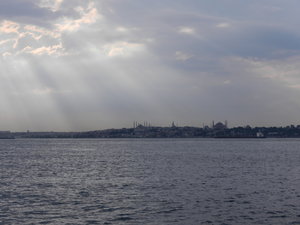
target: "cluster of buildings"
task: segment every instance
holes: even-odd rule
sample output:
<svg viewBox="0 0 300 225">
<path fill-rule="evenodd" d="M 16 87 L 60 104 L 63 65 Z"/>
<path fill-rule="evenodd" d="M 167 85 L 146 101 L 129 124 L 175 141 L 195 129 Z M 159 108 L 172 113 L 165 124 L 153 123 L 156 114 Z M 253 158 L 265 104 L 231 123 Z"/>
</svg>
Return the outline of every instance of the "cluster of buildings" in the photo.
<svg viewBox="0 0 300 225">
<path fill-rule="evenodd" d="M 14 137 L 14 135 L 9 131 L 0 131 L 0 139 L 13 139 Z"/>
<path fill-rule="evenodd" d="M 279 138 L 300 138 L 300 125 L 296 126 L 293 125 L 284 127 L 255 127 L 253 128 L 249 126 L 229 128 L 227 121 L 223 122 L 218 122 L 216 123 L 213 121 L 211 126 L 195 127 L 185 126 L 181 127 L 177 126 L 174 122 L 168 127 L 153 126 L 147 122 L 140 123 L 134 122 L 132 128 L 112 129 L 101 130 L 82 132 L 17 132 L 13 133 L 8 131 L 4 131 L 0 132 L 0 138 L 52 138 L 262 138 L 266 137 Z"/>
</svg>

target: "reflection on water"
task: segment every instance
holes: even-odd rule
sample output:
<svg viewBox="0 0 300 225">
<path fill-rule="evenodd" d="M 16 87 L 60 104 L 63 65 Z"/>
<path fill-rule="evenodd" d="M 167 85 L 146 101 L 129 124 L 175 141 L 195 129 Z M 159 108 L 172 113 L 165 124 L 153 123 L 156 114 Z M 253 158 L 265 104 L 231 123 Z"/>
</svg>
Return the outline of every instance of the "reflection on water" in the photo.
<svg viewBox="0 0 300 225">
<path fill-rule="evenodd" d="M 130 140 L 51 140 L 0 140 L 0 224 L 225 224 L 300 224 L 300 140 L 295 139 L 281 140 L 270 139 L 258 140 L 167 139 L 145 140 L 140 139 Z"/>
</svg>

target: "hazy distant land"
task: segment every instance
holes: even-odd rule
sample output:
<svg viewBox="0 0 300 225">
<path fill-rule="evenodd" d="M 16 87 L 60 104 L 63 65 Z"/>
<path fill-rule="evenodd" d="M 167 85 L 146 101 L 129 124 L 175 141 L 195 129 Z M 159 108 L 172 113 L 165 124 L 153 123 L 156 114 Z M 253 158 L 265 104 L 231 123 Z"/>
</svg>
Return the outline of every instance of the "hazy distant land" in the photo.
<svg viewBox="0 0 300 225">
<path fill-rule="evenodd" d="M 0 138 L 10 139 L 17 138 L 300 138 L 300 125 L 292 125 L 284 127 L 251 127 L 249 126 L 228 128 L 227 125 L 220 122 L 211 126 L 199 127 L 184 126 L 180 127 L 173 124 L 169 127 L 165 127 L 145 125 L 138 124 L 132 128 L 110 129 L 90 131 L 80 132 L 57 132 L 53 131 L 49 132 L 16 132 L 4 131 L 0 132 Z"/>
</svg>

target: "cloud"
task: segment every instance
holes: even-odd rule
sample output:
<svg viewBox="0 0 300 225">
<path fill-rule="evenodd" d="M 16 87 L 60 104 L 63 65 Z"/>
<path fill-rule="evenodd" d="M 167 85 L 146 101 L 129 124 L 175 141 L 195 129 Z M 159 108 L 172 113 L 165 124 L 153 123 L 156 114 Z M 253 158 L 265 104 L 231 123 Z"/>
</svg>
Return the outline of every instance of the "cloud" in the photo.
<svg viewBox="0 0 300 225">
<path fill-rule="evenodd" d="M 61 55 L 65 54 L 63 45 L 62 41 L 62 37 L 63 33 L 73 31 L 73 32 L 78 30 L 84 25 L 94 24 L 99 17 L 99 15 L 97 10 L 94 6 L 93 2 L 90 2 L 86 7 L 80 6 L 76 7 L 75 10 L 79 15 L 79 18 L 74 19 L 74 18 L 65 17 L 62 19 L 54 19 L 51 28 L 47 28 L 29 23 L 25 24 L 7 20 L 4 20 L 0 25 L 0 43 L 7 46 L 2 53 L 6 52 L 10 52 L 10 54 L 20 54 L 24 53 L 38 55 Z M 61 5 L 64 1 L 51 1 L 55 5 Z M 44 1 L 41 7 L 45 7 L 50 1 Z M 1 40 L 1 36 L 7 38 Z M 1 35 L 1 33 L 6 35 L 7 36 Z M 54 43 L 50 46 L 49 43 Z M 4 55 L 7 56 L 7 53 Z"/>
<path fill-rule="evenodd" d="M 220 23 L 216 25 L 216 27 L 221 28 L 227 28 L 231 26 L 229 23 Z"/>
<path fill-rule="evenodd" d="M 275 81 L 282 84 L 283 86 L 288 87 L 297 87 L 300 83 L 300 77 L 298 76 L 300 67 L 299 59 L 299 55 L 295 57 L 290 57 L 284 60 L 280 59 L 265 60 L 253 59 L 240 59 L 239 61 L 243 62 L 245 64 L 244 67 L 249 67 L 253 73 L 262 78 L 264 78 Z"/>
<path fill-rule="evenodd" d="M 90 3 L 86 9 L 85 9 L 82 7 L 77 7 L 76 10 L 81 16 L 79 19 L 65 19 L 61 22 L 57 24 L 56 25 L 58 32 L 70 31 L 74 31 L 79 29 L 83 24 L 91 24 L 96 22 L 96 20 L 101 16 L 98 14 L 98 10 L 95 8 L 93 3 Z"/>
<path fill-rule="evenodd" d="M 0 32 L 7 33 L 5 34 L 15 33 L 19 33 L 19 31 L 20 25 L 17 23 L 10 21 L 6 21 L 5 19 L 5 21 L 1 23 L 0 30 Z"/>
<path fill-rule="evenodd" d="M 29 53 L 35 55 L 52 55 L 61 56 L 63 51 L 63 48 L 61 44 L 57 45 L 47 46 L 43 46 L 35 49 L 32 49 L 32 48 L 28 46 L 24 48 L 21 52 L 24 53 Z"/>
<path fill-rule="evenodd" d="M 37 39 L 39 39 L 44 36 L 49 36 L 54 38 L 58 38 L 60 37 L 60 33 L 54 30 L 51 30 L 36 26 L 32 25 L 25 25 L 24 28 L 25 32 L 27 32 L 31 35 Z"/>
<path fill-rule="evenodd" d="M 139 43 L 117 42 L 118 43 L 116 43 L 104 45 L 104 52 L 105 52 L 107 56 L 111 57 L 120 56 L 127 57 L 125 56 L 130 56 L 135 53 L 142 51 L 144 49 L 144 45 Z"/>
<path fill-rule="evenodd" d="M 60 17 L 60 13 L 54 12 L 46 8 L 39 7 L 38 2 L 39 4 L 39 1 L 27 0 L 13 0 L 11 1 L 1 1 L 0 4 L 0 20 L 2 19 L 3 20 L 14 21 L 18 23 L 29 23 L 41 26 L 47 27 L 51 26 L 51 22 L 59 17 Z"/>
<path fill-rule="evenodd" d="M 14 122 L 8 123 L 0 121 L 1 127 L 14 130 L 38 129 L 47 130 L 83 130 L 130 126 L 134 120 L 147 120 L 155 124 L 167 125 L 172 121 L 177 121 L 181 124 L 200 126 L 213 120 L 229 120 L 233 126 L 248 123 L 252 125 L 298 123 L 300 81 L 298 77 L 300 50 L 298 23 L 298 2 L 294 1 L 285 2 L 279 1 L 255 0 L 241 3 L 237 0 L 220 2 L 197 0 L 176 1 L 172 0 L 159 1 L 133 0 L 90 1 L 80 0 L 44 0 L 40 1 L 28 0 L 12 0 L 0 2 L 0 114 Z M 45 122 L 44 115 L 49 119 Z"/>
<path fill-rule="evenodd" d="M 183 61 L 185 61 L 193 57 L 193 55 L 181 52 L 182 51 L 176 51 L 175 56 L 176 60 Z"/>
<path fill-rule="evenodd" d="M 59 11 L 61 6 L 64 1 L 65 0 L 41 0 L 39 4 L 40 7 L 43 8 L 47 8 L 54 12 Z"/>
<path fill-rule="evenodd" d="M 43 95 L 59 94 L 68 94 L 71 92 L 67 90 L 57 90 L 53 88 L 47 87 L 43 87 L 45 88 L 36 88 L 31 91 L 34 95 L 42 96 Z"/>
<path fill-rule="evenodd" d="M 194 28 L 190 27 L 180 27 L 178 30 L 179 33 L 181 33 L 189 35 L 194 35 L 196 32 Z"/>
</svg>

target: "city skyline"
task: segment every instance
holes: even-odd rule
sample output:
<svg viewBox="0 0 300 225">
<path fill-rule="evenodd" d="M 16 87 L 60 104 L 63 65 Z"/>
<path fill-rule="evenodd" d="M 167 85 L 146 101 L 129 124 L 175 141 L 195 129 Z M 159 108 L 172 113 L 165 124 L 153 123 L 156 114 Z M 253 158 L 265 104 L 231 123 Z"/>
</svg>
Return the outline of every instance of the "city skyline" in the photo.
<svg viewBox="0 0 300 225">
<path fill-rule="evenodd" d="M 291 125 L 283 127 L 257 127 L 245 126 L 229 127 L 227 121 L 223 122 L 225 123 L 212 121 L 210 126 L 203 124 L 203 127 L 187 126 L 177 126 L 174 122 L 169 126 L 154 126 L 146 122 L 142 123 L 134 122 L 132 127 L 122 128 L 115 128 L 99 130 L 83 131 L 67 131 L 63 132 L 49 131 L 30 131 L 22 132 L 0 131 L 0 139 L 12 139 L 35 138 L 54 138 L 59 139 L 61 138 L 66 139 L 73 138 L 71 139 L 84 138 L 158 138 L 235 138 L 280 138 L 300 138 L 300 125 Z"/>
<path fill-rule="evenodd" d="M 159 123 L 151 123 L 148 121 L 134 121 L 131 125 L 120 127 L 115 127 L 99 128 L 88 130 L 31 130 L 27 129 L 23 130 L 6 130 L 0 129 L 0 133 L 44 133 L 82 133 L 99 131 L 120 130 L 137 129 L 142 128 L 140 129 L 157 128 L 185 128 L 208 129 L 212 130 L 216 129 L 218 130 L 229 129 L 227 130 L 236 129 L 259 129 L 257 130 L 264 129 L 300 129 L 300 124 L 287 124 L 279 126 L 272 125 L 268 126 L 260 125 L 262 126 L 253 126 L 246 124 L 230 125 L 227 120 L 223 121 L 216 121 L 214 120 L 208 123 L 188 124 L 181 124 L 177 122 L 173 121 L 169 123 L 157 124 Z"/>
<path fill-rule="evenodd" d="M 22 131 L 26 130 L 45 131 L 80 131 L 127 127 L 131 126 L 132 121 L 148 121 L 158 125 L 167 126 L 173 121 L 181 125 L 201 127 L 203 123 L 208 125 L 213 121 L 229 121 L 230 126 L 286 126 L 292 124 L 300 124 L 300 75 L 300 33 L 298 26 L 300 2 L 295 0 L 281 1 L 255 0 L 241 3 L 237 0 L 212 1 L 200 0 L 167 0 L 163 1 L 127 0 L 98 1 L 94 0 L 12 0 L 0 2 L 0 130 Z"/>
</svg>

